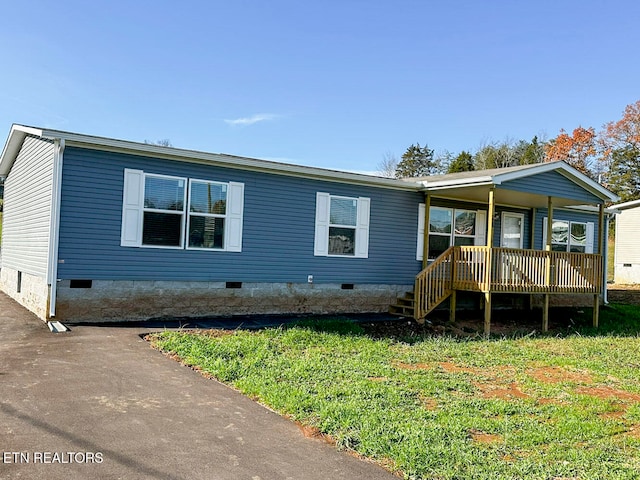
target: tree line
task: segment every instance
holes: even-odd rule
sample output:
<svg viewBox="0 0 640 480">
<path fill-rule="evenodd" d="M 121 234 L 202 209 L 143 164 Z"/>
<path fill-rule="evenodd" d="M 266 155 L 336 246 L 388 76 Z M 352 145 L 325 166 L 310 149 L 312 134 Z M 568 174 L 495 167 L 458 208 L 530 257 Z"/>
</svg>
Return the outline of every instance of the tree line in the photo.
<svg viewBox="0 0 640 480">
<path fill-rule="evenodd" d="M 627 106 L 619 120 L 606 123 L 598 133 L 593 127 L 578 126 L 571 133 L 562 129 L 554 139 L 546 140 L 535 136 L 530 140 L 506 140 L 499 142 L 486 142 L 474 152 L 464 151 L 457 154 L 446 151 L 437 153 L 427 145 L 411 144 L 399 159 L 388 151 L 378 165 L 378 172 L 381 176 L 394 178 L 420 177 L 451 173 L 498 168 L 563 160 L 572 166 L 617 194 L 624 201 L 640 198 L 640 100 Z"/>
</svg>

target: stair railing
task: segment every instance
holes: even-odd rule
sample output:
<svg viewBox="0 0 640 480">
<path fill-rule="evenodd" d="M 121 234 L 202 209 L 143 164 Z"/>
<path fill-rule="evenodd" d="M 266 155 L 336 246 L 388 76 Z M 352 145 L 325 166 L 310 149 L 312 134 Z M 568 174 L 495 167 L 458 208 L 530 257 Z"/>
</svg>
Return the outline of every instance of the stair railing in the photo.
<svg viewBox="0 0 640 480">
<path fill-rule="evenodd" d="M 446 299 L 452 292 L 452 273 L 454 261 L 454 255 L 455 247 L 451 246 L 445 251 L 440 256 L 417 275 L 415 281 L 415 291 L 414 296 L 415 300 L 414 317 L 417 321 L 422 321 L 426 316 L 430 312 Z"/>
</svg>

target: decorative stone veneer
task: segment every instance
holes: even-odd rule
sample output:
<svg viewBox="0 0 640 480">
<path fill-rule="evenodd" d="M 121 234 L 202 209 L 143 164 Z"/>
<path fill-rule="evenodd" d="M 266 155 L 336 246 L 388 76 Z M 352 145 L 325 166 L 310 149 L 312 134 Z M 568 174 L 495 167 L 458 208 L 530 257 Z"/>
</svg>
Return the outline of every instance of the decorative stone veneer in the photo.
<svg viewBox="0 0 640 480">
<path fill-rule="evenodd" d="M 395 302 L 397 296 L 413 289 L 413 285 L 377 285 L 355 284 L 353 289 L 342 289 L 340 285 L 277 283 L 243 283 L 241 288 L 226 288 L 226 282 L 121 281 L 111 281 L 93 280 L 91 288 L 70 288 L 70 282 L 66 280 L 58 283 L 56 318 L 62 321 L 107 321 L 140 320 L 156 317 L 215 316 L 224 316 L 254 314 L 358 313 L 381 312 L 387 311 L 390 304 Z"/>
<path fill-rule="evenodd" d="M 49 288 L 44 278 L 23 272 L 21 275 L 20 290 L 18 293 L 18 271 L 4 266 L 0 270 L 0 289 L 9 296 L 44 320 L 47 319 L 48 310 Z"/>
</svg>

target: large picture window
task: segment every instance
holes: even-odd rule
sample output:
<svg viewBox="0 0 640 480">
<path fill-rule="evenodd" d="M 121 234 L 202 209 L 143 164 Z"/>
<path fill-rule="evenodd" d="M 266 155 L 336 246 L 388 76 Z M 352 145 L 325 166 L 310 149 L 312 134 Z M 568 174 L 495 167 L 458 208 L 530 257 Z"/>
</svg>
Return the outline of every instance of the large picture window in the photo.
<svg viewBox="0 0 640 480">
<path fill-rule="evenodd" d="M 316 227 L 314 253 L 317 256 L 339 256 L 368 258 L 369 216 L 370 199 L 362 197 L 355 198 L 351 197 L 333 196 L 327 193 L 318 192 L 316 202 Z"/>
<path fill-rule="evenodd" d="M 172 248 L 234 251 L 238 252 L 242 250 L 242 232 L 244 200 L 244 184 L 235 182 L 219 182 L 161 175 L 135 170 L 125 169 L 124 180 L 121 246 L 132 247 Z"/>
</svg>

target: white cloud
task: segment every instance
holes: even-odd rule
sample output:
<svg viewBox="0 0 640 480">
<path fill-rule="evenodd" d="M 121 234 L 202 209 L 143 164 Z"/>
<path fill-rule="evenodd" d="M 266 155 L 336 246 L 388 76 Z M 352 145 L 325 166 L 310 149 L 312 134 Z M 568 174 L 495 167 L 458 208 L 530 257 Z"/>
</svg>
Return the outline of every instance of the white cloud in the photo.
<svg viewBox="0 0 640 480">
<path fill-rule="evenodd" d="M 223 120 L 229 125 L 234 126 L 246 126 L 265 121 L 270 121 L 275 119 L 279 117 L 279 115 L 273 114 L 256 114 L 249 117 L 244 117 L 236 119 L 227 119 Z"/>
</svg>

